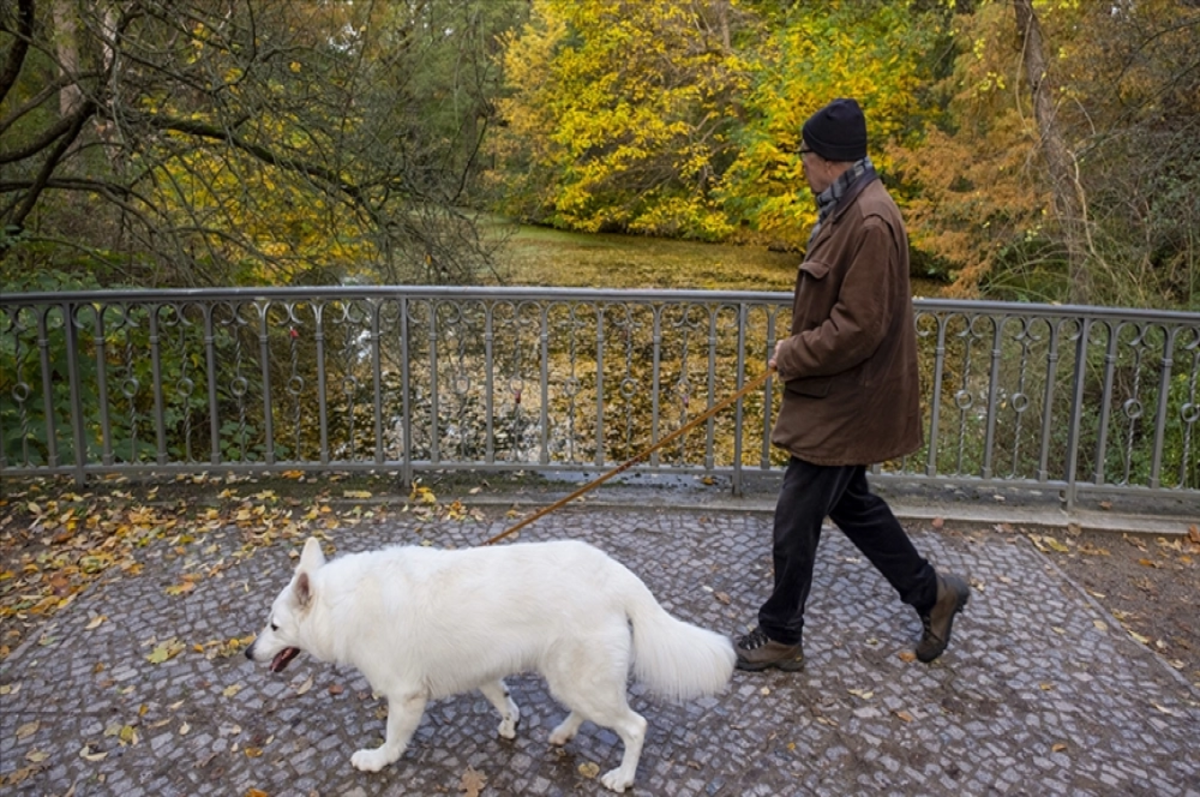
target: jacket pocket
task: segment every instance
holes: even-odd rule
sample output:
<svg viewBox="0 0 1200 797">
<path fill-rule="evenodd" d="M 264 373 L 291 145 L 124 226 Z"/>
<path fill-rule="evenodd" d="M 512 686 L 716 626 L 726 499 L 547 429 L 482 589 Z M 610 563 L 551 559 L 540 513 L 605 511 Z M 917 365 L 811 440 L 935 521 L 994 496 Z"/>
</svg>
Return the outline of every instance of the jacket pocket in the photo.
<svg viewBox="0 0 1200 797">
<path fill-rule="evenodd" d="M 800 265 L 799 269 L 801 273 L 819 281 L 824 279 L 831 270 L 831 265 L 819 261 L 805 261 Z"/>
<path fill-rule="evenodd" d="M 785 383 L 785 391 L 796 395 L 811 398 L 823 398 L 827 396 L 830 390 L 834 377 L 813 377 L 793 379 Z"/>
</svg>

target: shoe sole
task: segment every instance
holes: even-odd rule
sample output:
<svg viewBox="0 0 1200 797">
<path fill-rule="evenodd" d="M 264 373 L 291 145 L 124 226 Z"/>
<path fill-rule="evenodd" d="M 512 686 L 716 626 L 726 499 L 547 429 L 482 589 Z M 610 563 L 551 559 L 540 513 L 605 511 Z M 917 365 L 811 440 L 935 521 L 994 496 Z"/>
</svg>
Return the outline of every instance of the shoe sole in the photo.
<svg viewBox="0 0 1200 797">
<path fill-rule="evenodd" d="M 807 661 L 802 658 L 798 660 L 793 659 L 762 663 L 746 662 L 739 658 L 736 664 L 736 669 L 749 672 L 760 672 L 772 668 L 776 668 L 785 672 L 795 672 L 803 670 Z"/>
</svg>

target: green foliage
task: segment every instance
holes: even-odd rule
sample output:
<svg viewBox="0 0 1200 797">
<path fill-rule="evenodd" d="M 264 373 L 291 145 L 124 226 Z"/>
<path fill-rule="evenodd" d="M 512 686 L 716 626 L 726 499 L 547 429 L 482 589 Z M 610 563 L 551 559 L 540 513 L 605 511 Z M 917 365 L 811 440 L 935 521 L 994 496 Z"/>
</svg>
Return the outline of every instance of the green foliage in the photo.
<svg viewBox="0 0 1200 797">
<path fill-rule="evenodd" d="M 940 32 L 937 16 L 915 13 L 908 3 L 831 3 L 798 7 L 755 53 L 752 85 L 744 104 L 745 123 L 738 131 L 739 154 L 723 180 L 721 197 L 735 222 L 768 235 L 801 244 L 815 219 L 815 206 L 803 176 L 799 155 L 803 121 L 834 97 L 853 97 L 860 102 L 867 117 L 871 156 L 880 172 L 888 173 L 892 166 L 887 143 L 907 139 L 925 112 L 919 90 L 929 81 L 929 54 Z"/>
<path fill-rule="evenodd" d="M 511 92 L 499 105 L 507 125 L 494 144 L 502 166 L 498 178 L 513 181 L 507 212 L 564 228 L 587 231 L 619 231 L 711 240 L 725 237 L 731 229 L 712 193 L 721 165 L 730 158 L 729 132 L 736 122 L 737 96 L 746 87 L 744 64 L 723 42 L 709 3 L 667 0 L 535 0 L 530 23 L 505 39 L 505 68 Z"/>
</svg>

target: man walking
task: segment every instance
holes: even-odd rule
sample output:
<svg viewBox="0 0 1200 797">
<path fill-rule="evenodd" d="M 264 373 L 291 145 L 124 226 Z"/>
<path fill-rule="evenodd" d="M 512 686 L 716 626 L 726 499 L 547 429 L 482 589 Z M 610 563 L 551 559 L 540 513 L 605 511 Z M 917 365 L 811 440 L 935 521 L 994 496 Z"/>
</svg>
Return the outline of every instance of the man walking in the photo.
<svg viewBox="0 0 1200 797">
<path fill-rule="evenodd" d="M 736 641 L 737 665 L 742 670 L 800 670 L 804 665 L 802 638 L 804 616 L 823 519 L 829 516 L 920 616 L 924 629 L 915 654 L 925 663 L 940 657 L 950 640 L 953 620 L 968 602 L 969 588 L 962 578 L 939 574 L 918 552 L 884 500 L 869 491 L 866 466 L 910 454 L 922 445 L 916 342 L 910 294 L 907 234 L 899 210 L 880 181 L 867 154 L 866 121 L 856 100 L 838 98 L 811 116 L 803 126 L 801 156 L 807 180 L 818 204 L 818 215 L 796 283 L 791 334 L 777 343 L 770 363 L 786 386 L 771 441 L 791 453 L 775 512 L 773 539 L 774 587 L 758 613 L 758 627 Z"/>
</svg>

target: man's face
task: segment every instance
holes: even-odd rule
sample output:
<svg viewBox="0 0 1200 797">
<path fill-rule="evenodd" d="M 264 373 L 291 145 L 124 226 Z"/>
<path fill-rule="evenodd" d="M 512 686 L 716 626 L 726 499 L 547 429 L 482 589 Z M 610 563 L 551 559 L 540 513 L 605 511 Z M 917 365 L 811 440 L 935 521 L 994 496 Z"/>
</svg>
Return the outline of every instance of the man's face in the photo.
<svg viewBox="0 0 1200 797">
<path fill-rule="evenodd" d="M 805 173 L 806 179 L 814 196 L 818 195 L 825 190 L 832 184 L 833 178 L 829 174 L 830 163 L 810 149 L 802 146 L 800 150 L 801 160 Z"/>
</svg>

